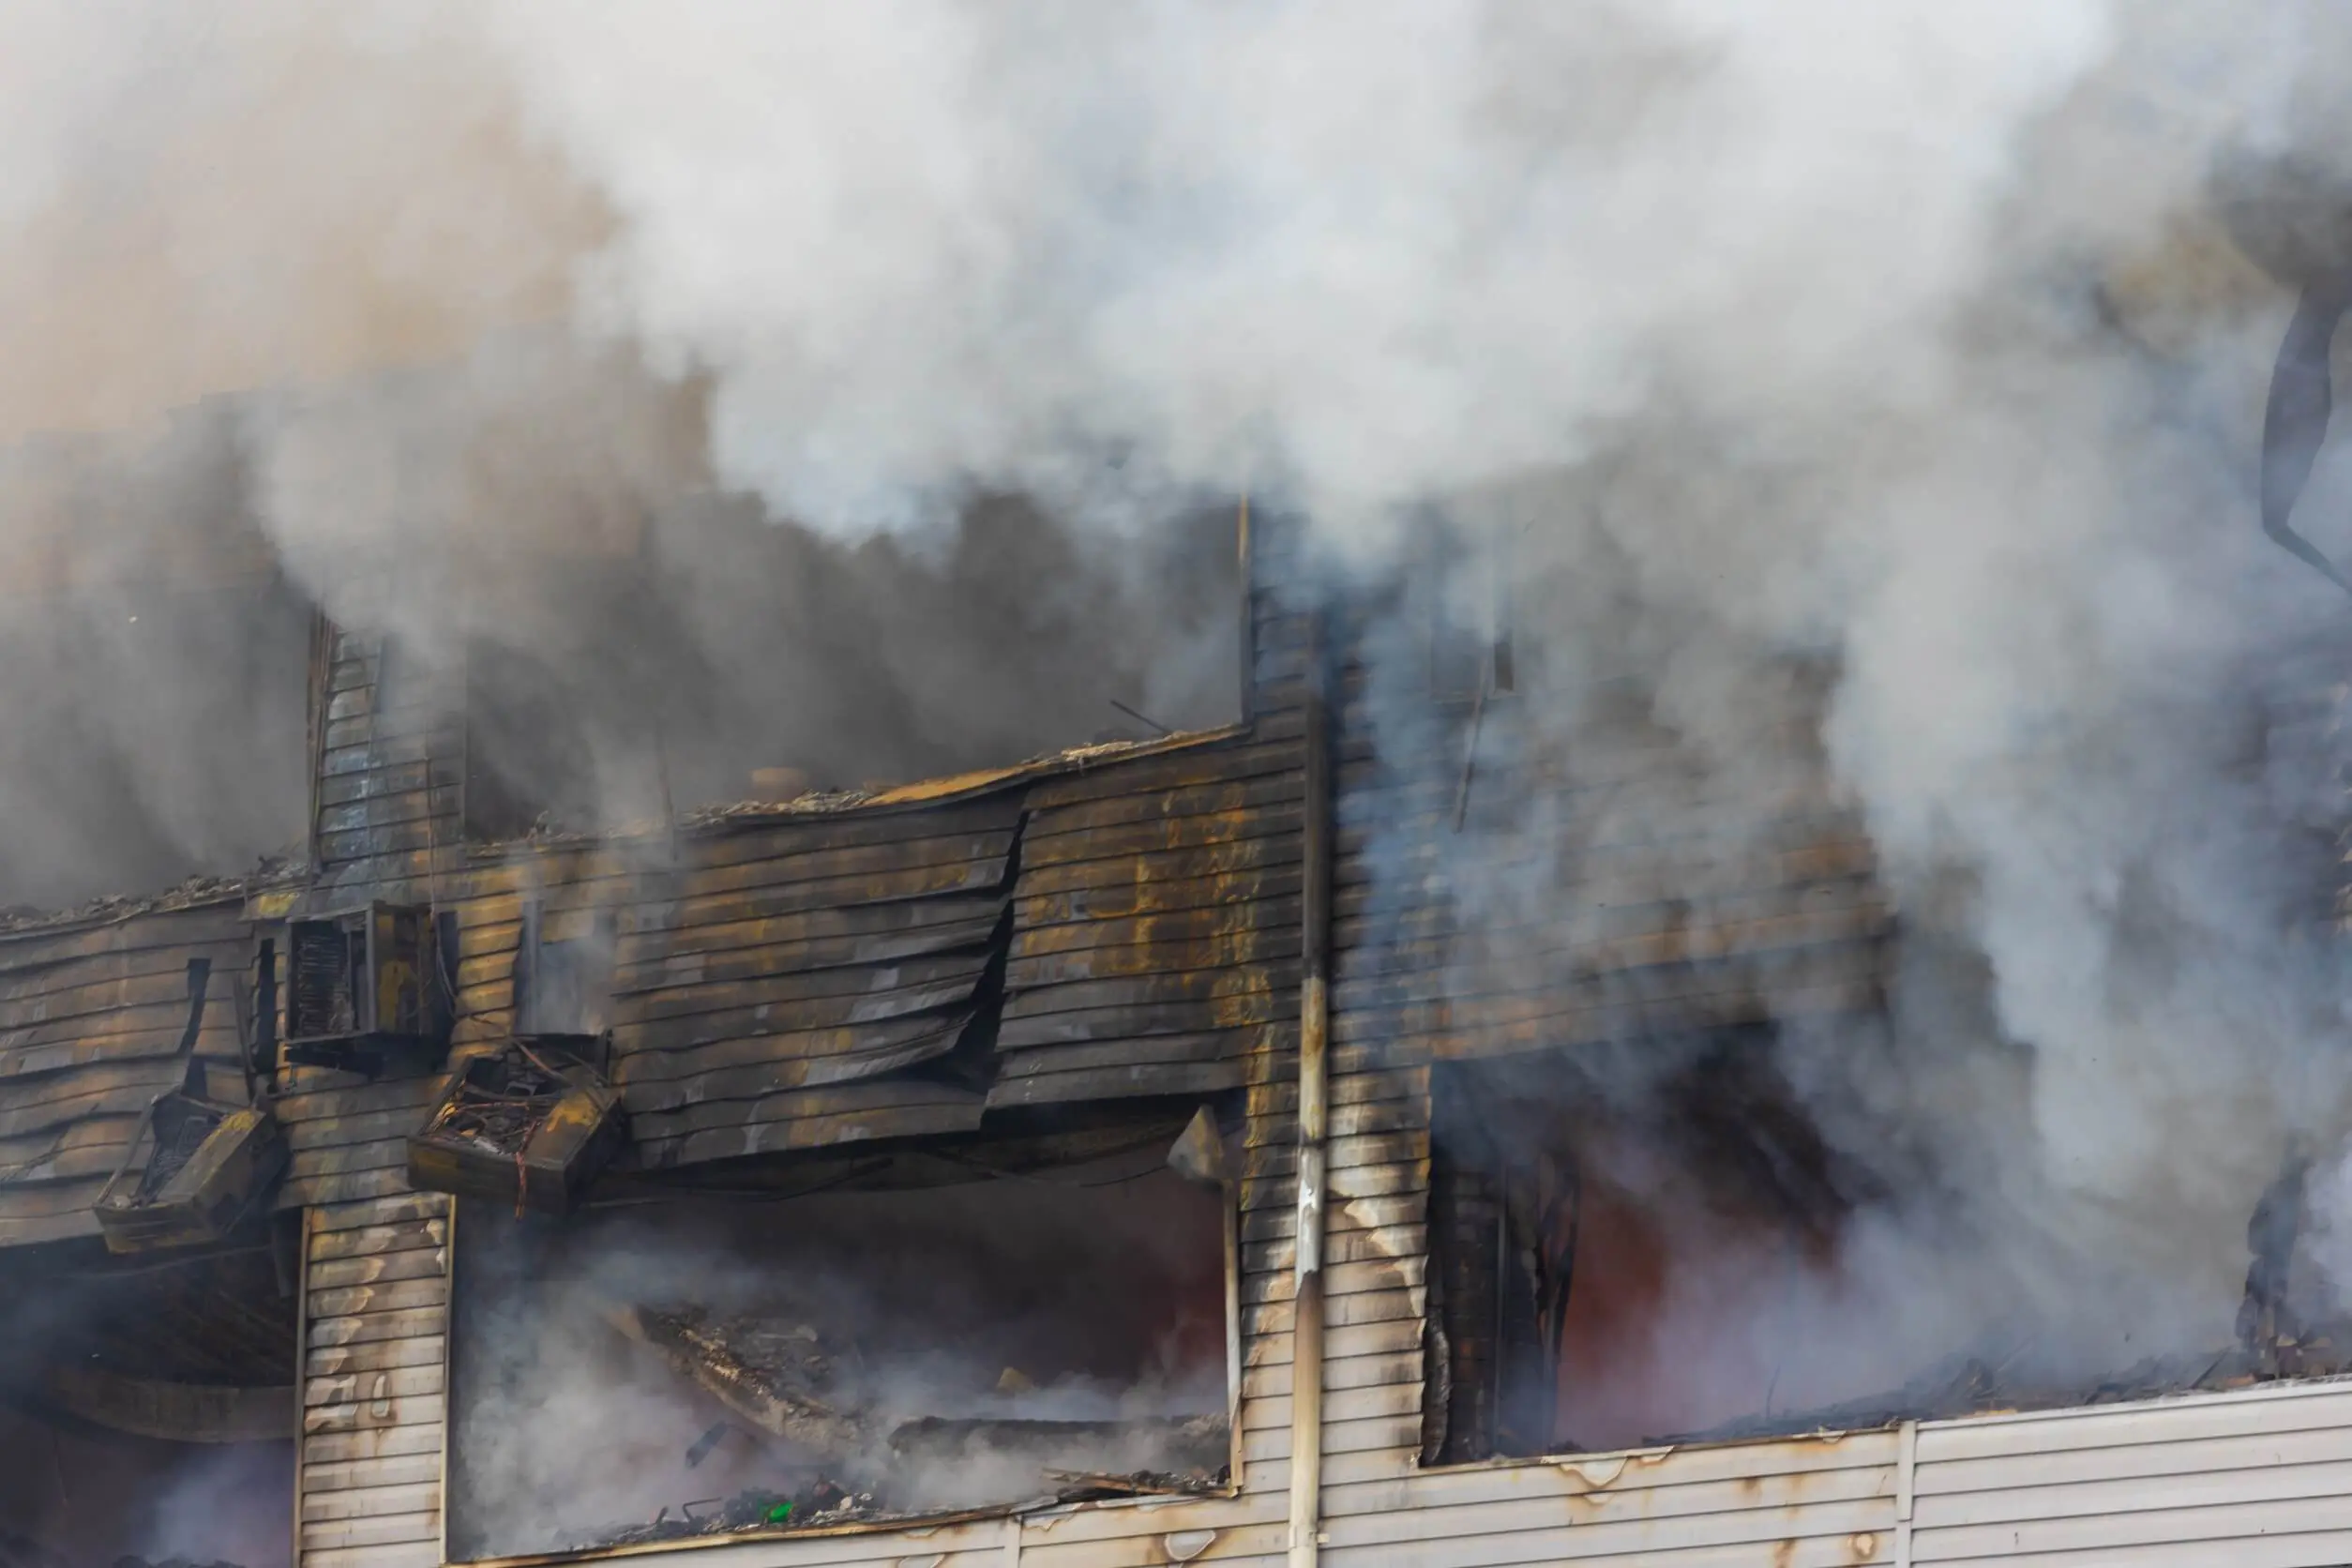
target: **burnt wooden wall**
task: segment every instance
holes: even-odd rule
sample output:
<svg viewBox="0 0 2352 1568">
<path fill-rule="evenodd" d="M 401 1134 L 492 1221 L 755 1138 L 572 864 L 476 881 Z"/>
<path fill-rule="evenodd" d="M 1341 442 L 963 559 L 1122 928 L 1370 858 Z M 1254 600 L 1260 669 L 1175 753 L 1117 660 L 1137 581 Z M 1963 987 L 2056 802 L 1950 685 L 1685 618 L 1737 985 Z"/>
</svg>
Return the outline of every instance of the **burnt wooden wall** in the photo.
<svg viewBox="0 0 2352 1568">
<path fill-rule="evenodd" d="M 557 938 L 613 921 L 617 1076 L 653 1166 L 975 1126 L 992 1107 L 1244 1089 L 1241 1234 L 1244 1396 L 1238 1499 L 1012 1527 L 1082 1561 L 1153 1560 L 1188 1518 L 1216 1531 L 1215 1561 L 1278 1554 L 1289 1452 L 1304 715 L 1310 657 L 1307 621 L 1269 584 L 1300 578 L 1286 538 L 1262 535 L 1251 601 L 1252 723 L 1234 735 L 1085 754 L 890 794 L 849 812 L 734 815 L 639 838 L 486 847 L 462 844 L 462 736 L 437 693 L 406 689 L 377 646 L 341 636 L 322 661 L 316 909 L 374 897 L 436 903 L 460 918 L 460 1050 L 507 1031 L 524 900 L 538 899 Z M 1572 757 L 1528 744 L 1511 706 L 1380 690 L 1340 623 L 1333 677 L 1337 802 L 1325 1495 L 1336 1551 L 1371 1547 L 1418 1467 L 1427 1268 L 1431 1062 L 1752 1018 L 1788 1005 L 1866 1005 L 1888 921 L 1861 837 L 1802 758 L 1737 801 L 1681 788 L 1688 760 L 1637 703 L 1595 706 Z M 445 1234 L 439 1200 L 405 1190 L 402 1143 L 439 1085 L 293 1070 L 281 1085 L 294 1163 L 279 1201 L 306 1214 L 304 1563 L 400 1568 L 437 1553 Z M 268 897 L 25 937 L 24 1067 L 0 1066 L 37 1139 L 83 1118 L 37 1109 L 83 1095 L 66 1075 L 104 1058 L 143 1105 L 158 1035 L 169 1050 L 186 954 L 204 942 L 241 955 L 249 926 L 285 912 Z M 85 1229 L 92 1154 L 0 1186 L 31 1205 L 20 1219 Z M 1458 869 L 1515 872 L 1545 918 L 1499 922 L 1459 886 Z M 95 963 L 107 1022 L 41 1034 L 74 963 Z M 205 1050 L 229 1058 L 226 1013 L 213 1011 Z M 116 1005 L 159 1009 L 133 1030 L 112 1022 Z M 1467 798 L 1459 780 L 1474 731 L 1479 753 Z M 1659 834 L 1657 802 L 1675 806 L 1675 832 Z"/>
<path fill-rule="evenodd" d="M 1261 732 L 1227 744 L 1047 779 L 1027 792 L 1002 1019 L 994 1041 L 1002 1075 L 990 1091 L 991 1104 L 1036 1104 L 1145 1093 L 1203 1093 L 1242 1087 L 1248 1063 L 1295 1039 L 1298 1010 L 1303 775 L 1295 738 L 1264 738 Z"/>
<path fill-rule="evenodd" d="M 188 1010 L 186 971 L 191 957 L 212 960 L 208 1000 L 196 1049 L 218 1093 L 243 1098 L 240 1055 L 230 980 L 246 968 L 251 948 L 239 893 L 179 909 L 158 909 L 0 935 L 0 1245 L 19 1245 L 97 1234 L 92 1202 L 119 1164 L 147 1106 L 158 1093 L 180 1084 L 187 1065 L 178 1053 Z"/>
<path fill-rule="evenodd" d="M 677 867 L 642 874 L 631 884 L 619 924 L 614 1075 L 631 1114 L 638 1160 L 656 1168 L 877 1138 L 972 1131 L 981 1123 L 986 1089 L 967 1076 L 920 1071 L 964 1048 L 984 1006 L 984 984 L 1000 947 L 1022 802 L 1014 790 L 930 809 L 741 822 L 692 834 L 681 841 Z"/>
</svg>

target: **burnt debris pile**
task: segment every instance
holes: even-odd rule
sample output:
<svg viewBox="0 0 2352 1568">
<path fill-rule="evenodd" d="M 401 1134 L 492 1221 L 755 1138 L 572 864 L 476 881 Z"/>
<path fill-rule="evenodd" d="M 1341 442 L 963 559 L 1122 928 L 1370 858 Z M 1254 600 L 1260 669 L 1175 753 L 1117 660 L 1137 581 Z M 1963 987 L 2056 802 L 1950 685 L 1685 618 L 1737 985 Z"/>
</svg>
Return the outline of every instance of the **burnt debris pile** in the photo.
<svg viewBox="0 0 2352 1568">
<path fill-rule="evenodd" d="M 728 1411 L 686 1448 L 681 1459 L 690 1476 L 724 1448 L 753 1452 L 772 1484 L 659 1505 L 653 1517 L 574 1533 L 568 1544 L 579 1548 L 937 1515 L 942 1510 L 939 1477 L 980 1477 L 1002 1502 L 1063 1502 L 1216 1489 L 1229 1476 L 1229 1423 L 1221 1416 L 1064 1420 L 1026 1417 L 892 1417 L 878 1405 L 866 1357 L 845 1338 L 788 1316 L 676 1304 L 605 1306 L 606 1320 Z M 1026 1377 L 1007 1368 L 999 1383 L 1008 1393 L 1025 1389 Z"/>
</svg>

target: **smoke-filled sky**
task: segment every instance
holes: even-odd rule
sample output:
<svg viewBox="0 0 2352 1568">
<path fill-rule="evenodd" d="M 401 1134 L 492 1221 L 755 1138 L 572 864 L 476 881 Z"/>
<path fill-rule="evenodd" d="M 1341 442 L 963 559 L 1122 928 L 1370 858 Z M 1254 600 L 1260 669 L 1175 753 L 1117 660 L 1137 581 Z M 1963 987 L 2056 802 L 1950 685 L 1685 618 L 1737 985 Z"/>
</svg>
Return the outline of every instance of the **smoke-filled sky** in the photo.
<svg viewBox="0 0 2352 1568">
<path fill-rule="evenodd" d="M 2255 531 L 2254 467 L 2266 373 L 2293 303 L 2217 227 L 2209 173 L 2226 145 L 2344 158 L 2352 21 L 2324 5 L 2016 3 L 1082 4 L 201 6 L 23 0 L 0 13 L 0 434 L 137 430 L 201 398 L 231 397 L 249 509 L 304 590 L 438 647 L 498 631 L 545 643 L 562 627 L 535 564 L 585 534 L 618 550 L 652 517 L 678 583 L 726 583 L 676 510 L 733 496 L 830 549 L 955 580 L 958 517 L 976 494 L 1030 495 L 1076 552 L 1051 580 L 1077 606 L 999 639 L 1082 666 L 1123 626 L 1166 520 L 1247 485 L 1297 506 L 1335 560 L 1373 561 L 1414 506 L 1514 485 L 1496 515 L 1563 592 L 1520 597 L 1553 668 L 1605 675 L 1647 659 L 1659 710 L 1736 784 L 1746 675 L 1782 653 L 1827 662 L 1830 762 L 1877 840 L 1895 896 L 1990 976 L 1964 1006 L 1923 979 L 1895 998 L 1900 1069 L 1873 1091 L 1889 1119 L 1969 1127 L 1977 1234 L 2021 1237 L 1969 1293 L 1897 1247 L 1877 1275 L 1918 1300 L 1994 1297 L 2067 1257 L 2146 1314 L 2144 1344 L 2226 1333 L 2248 1207 L 2293 1123 L 2331 1138 L 2343 1102 L 2341 988 L 2306 938 L 2337 802 L 2319 744 L 2265 727 L 2282 670 L 2324 696 L 2346 604 Z M 879 768 L 1031 731 L 1029 708 L 985 725 L 963 691 L 909 702 Z M 2299 516 L 2324 549 L 2352 554 L 2352 473 L 2327 456 Z M 0 546 L 32 563 L 67 513 L 8 501 Z M 902 599 L 887 574 L 870 593 L 802 598 L 793 616 L 877 615 Z M 2016 1123 L 1972 1121 L 2021 1049 L 2032 1063 Z M 876 642 L 809 632 L 812 649 L 938 647 L 929 613 Z M 431 571 L 343 572 L 417 536 L 443 548 Z M 961 653 L 894 664 L 885 689 L 920 698 Z M 703 669 L 747 643 L 691 634 L 704 597 L 669 593 Z M 1147 689 L 1148 660 L 1115 696 L 1184 707 L 1198 684 Z M 826 726 L 747 676 L 783 725 Z"/>
</svg>

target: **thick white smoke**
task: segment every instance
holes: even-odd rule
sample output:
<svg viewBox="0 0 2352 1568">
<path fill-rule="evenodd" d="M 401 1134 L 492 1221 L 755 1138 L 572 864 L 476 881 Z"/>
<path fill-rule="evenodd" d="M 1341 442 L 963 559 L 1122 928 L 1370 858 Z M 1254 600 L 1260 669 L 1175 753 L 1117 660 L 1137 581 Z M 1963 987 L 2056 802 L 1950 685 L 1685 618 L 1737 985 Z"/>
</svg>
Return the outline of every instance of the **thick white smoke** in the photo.
<svg viewBox="0 0 2352 1568">
<path fill-rule="evenodd" d="M 1839 668 L 1828 741 L 1914 914 L 1933 910 L 1990 965 L 1990 1030 L 1899 1000 L 1902 1115 L 1968 1118 L 1952 1093 L 2017 1042 L 2033 1053 L 2021 1126 L 1979 1130 L 1982 1223 L 2012 1230 L 1977 1293 L 1901 1250 L 1873 1259 L 1887 1298 L 2132 1289 L 2139 1311 L 2091 1313 L 2154 1347 L 2224 1334 L 2243 1261 L 2242 1217 L 2292 1122 L 2332 1123 L 2341 1083 L 2324 1045 L 2342 1026 L 2333 981 L 2294 938 L 2308 883 L 2325 881 L 2310 758 L 2264 756 L 2258 671 L 2343 608 L 2253 532 L 2251 457 L 2266 367 L 2289 301 L 2215 235 L 2206 181 L 2228 139 L 2309 143 L 2352 61 L 2342 28 L 2304 8 L 1703 4 L 1629 6 L 894 6 L 843 11 L 702 10 L 688 27 L 656 8 L 508 7 L 497 25 L 534 126 L 605 194 L 619 225 L 584 276 L 587 320 L 714 374 L 714 458 L 786 510 L 844 531 L 903 525 L 975 473 L 1109 520 L 1157 486 L 1254 479 L 1296 498 L 1343 550 L 1378 549 L 1409 507 L 1542 469 L 1564 477 L 1513 517 L 1541 567 L 1633 599 L 1659 663 L 1661 718 L 1698 737 L 1737 735 L 1744 670 L 1782 650 L 1827 653 Z M 1608 662 L 1566 612 L 1539 626 L 1570 666 Z M 2342 482 L 2324 475 L 2306 509 L 2322 532 Z"/>
<path fill-rule="evenodd" d="M 628 361 L 705 386 L 714 475 L 839 540 L 923 539 L 976 487 L 1036 493 L 1096 537 L 1131 537 L 1180 498 L 1249 483 L 1299 504 L 1337 555 L 1377 558 L 1411 507 L 1537 475 L 1507 512 L 1543 593 L 1521 597 L 1558 670 L 1611 674 L 1636 649 L 1655 672 L 1657 713 L 1736 784 L 1757 666 L 1800 651 L 1835 669 L 1825 737 L 1913 924 L 1983 960 L 1983 994 L 1949 1007 L 1924 980 L 1897 994 L 1892 1066 L 1858 1089 L 1888 1124 L 1952 1130 L 1978 1233 L 2010 1236 L 1937 1273 L 1931 1250 L 1865 1233 L 1855 1243 L 1882 1298 L 1950 1304 L 1950 1340 L 2018 1294 L 2111 1325 L 2129 1298 L 2148 1346 L 2224 1334 L 2243 1259 L 2242 1218 L 2291 1125 L 2337 1132 L 2342 1003 L 2305 901 L 2328 875 L 2324 755 L 2264 727 L 2286 654 L 2326 636 L 2344 606 L 2254 531 L 2254 460 L 2264 376 L 2292 300 L 2220 237 L 2207 177 L 2233 139 L 2335 155 L 2352 33 L 2326 8 L 2044 3 L 988 5 L 927 0 L 829 8 L 508 2 L 472 9 L 17 7 L 0 23 L 11 148 L 0 164 L 0 308 L 33 326 L 0 375 L 0 425 L 103 424 L 191 397 L 467 354 L 525 324 L 587 339 L 577 373 Z M 335 483 L 449 449 L 445 425 L 303 400 L 253 428 L 273 534 L 295 546 L 404 526 L 382 490 Z M 458 518 L 460 530 L 541 529 L 578 477 L 553 440 Z M 521 379 L 471 403 L 522 425 L 610 407 Z M 2330 546 L 2352 475 L 2324 460 L 2301 517 Z M 456 493 L 412 470 L 406 494 Z"/>
</svg>

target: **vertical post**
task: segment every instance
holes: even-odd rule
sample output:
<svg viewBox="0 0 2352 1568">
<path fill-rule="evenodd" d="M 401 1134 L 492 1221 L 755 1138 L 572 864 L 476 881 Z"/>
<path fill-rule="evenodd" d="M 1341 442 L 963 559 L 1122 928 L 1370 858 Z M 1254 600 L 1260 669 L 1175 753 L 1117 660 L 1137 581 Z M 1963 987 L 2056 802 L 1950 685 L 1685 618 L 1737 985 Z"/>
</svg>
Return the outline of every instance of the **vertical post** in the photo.
<svg viewBox="0 0 2352 1568">
<path fill-rule="evenodd" d="M 1907 1421 L 1900 1427 L 1896 1485 L 1896 1516 L 1894 1546 L 1895 1568 L 1911 1568 L 1918 1422 Z"/>
<path fill-rule="evenodd" d="M 306 857 L 314 871 L 321 858 L 321 821 L 325 735 L 333 692 L 334 652 L 338 639 L 337 630 L 322 610 L 314 609 L 311 616 L 306 685 L 306 746 L 309 776 L 307 796 L 309 815 L 305 835 Z M 371 803 L 372 797 L 363 797 L 363 804 Z M 369 693 L 373 704 L 378 694 Z"/>
<path fill-rule="evenodd" d="M 307 1412 L 309 1301 L 309 1267 L 317 1209 L 307 1206 L 295 1211 L 297 1225 L 296 1260 L 294 1270 L 296 1328 L 293 1395 L 294 1415 L 294 1458 L 292 1568 L 301 1568 L 305 1559 L 303 1536 L 303 1502 L 306 1487 Z"/>
<path fill-rule="evenodd" d="M 1236 520 L 1237 579 L 1239 589 L 1239 719 L 1245 724 L 1255 718 L 1257 702 L 1256 571 L 1253 532 L 1248 494 L 1244 490 L 1238 500 Z"/>
<path fill-rule="evenodd" d="M 1328 1115 L 1328 947 L 1330 928 L 1331 787 L 1322 619 L 1319 612 L 1310 619 L 1304 744 L 1303 963 L 1296 1177 L 1297 1225 L 1294 1247 L 1293 1355 L 1288 1568 L 1315 1568 L 1319 1556 L 1324 1326 L 1324 1248 Z"/>
<path fill-rule="evenodd" d="M 1223 1214 L 1229 1450 L 1228 1476 L 1230 1488 L 1238 1493 L 1244 1485 L 1243 1410 L 1244 1364 L 1241 1276 L 1240 1184 L 1230 1178 L 1220 1184 L 1218 1190 Z"/>
</svg>

